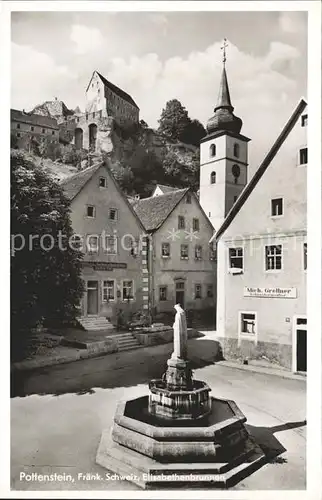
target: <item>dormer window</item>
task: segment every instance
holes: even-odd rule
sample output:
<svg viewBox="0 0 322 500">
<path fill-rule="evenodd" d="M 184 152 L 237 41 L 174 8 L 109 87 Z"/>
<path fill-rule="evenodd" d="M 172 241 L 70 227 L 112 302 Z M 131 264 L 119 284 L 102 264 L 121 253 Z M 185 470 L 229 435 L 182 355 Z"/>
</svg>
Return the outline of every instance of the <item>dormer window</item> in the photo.
<svg viewBox="0 0 322 500">
<path fill-rule="evenodd" d="M 210 178 L 210 182 L 211 184 L 215 184 L 216 182 L 216 172 L 212 172 Z"/>
<path fill-rule="evenodd" d="M 212 157 L 216 156 L 216 146 L 215 144 L 211 144 L 210 147 L 210 157 Z"/>
<path fill-rule="evenodd" d="M 240 154 L 240 147 L 238 143 L 235 143 L 233 147 L 233 153 L 236 158 L 239 158 Z"/>
</svg>

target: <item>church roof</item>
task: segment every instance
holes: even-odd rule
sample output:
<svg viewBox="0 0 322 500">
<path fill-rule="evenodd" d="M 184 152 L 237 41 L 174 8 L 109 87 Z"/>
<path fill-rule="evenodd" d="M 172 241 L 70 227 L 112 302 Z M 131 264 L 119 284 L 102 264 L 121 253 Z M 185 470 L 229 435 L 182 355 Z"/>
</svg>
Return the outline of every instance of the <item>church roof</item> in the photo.
<svg viewBox="0 0 322 500">
<path fill-rule="evenodd" d="M 143 225 L 147 231 L 154 231 L 162 225 L 185 195 L 189 191 L 190 187 L 169 192 L 165 194 L 154 197 L 151 197 L 139 200 L 133 202 L 132 206 L 140 219 Z"/>
<path fill-rule="evenodd" d="M 105 86 L 107 87 L 117 95 L 138 109 L 140 109 L 139 108 L 131 96 L 121 89 L 109 81 L 97 71 L 96 72 Z"/>
<path fill-rule="evenodd" d="M 295 109 L 291 116 L 262 162 L 250 181 L 244 188 L 237 200 L 227 215 L 224 221 L 210 241 L 218 240 L 229 226 L 241 209 L 248 198 L 251 194 L 280 149 L 297 122 L 307 105 L 307 102 L 302 98 Z"/>
</svg>

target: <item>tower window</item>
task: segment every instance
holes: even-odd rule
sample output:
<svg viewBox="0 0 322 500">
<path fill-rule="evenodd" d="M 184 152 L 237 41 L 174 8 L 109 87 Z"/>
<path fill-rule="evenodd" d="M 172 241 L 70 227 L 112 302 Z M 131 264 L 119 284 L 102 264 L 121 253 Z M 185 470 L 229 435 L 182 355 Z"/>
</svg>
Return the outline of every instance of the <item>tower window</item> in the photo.
<svg viewBox="0 0 322 500">
<path fill-rule="evenodd" d="M 212 172 L 210 178 L 210 182 L 211 184 L 215 184 L 216 182 L 216 172 Z"/>
<path fill-rule="evenodd" d="M 271 216 L 279 216 L 283 215 L 283 199 L 281 198 L 277 198 L 279 199 L 272 199 L 271 202 Z"/>
<path fill-rule="evenodd" d="M 239 158 L 240 154 L 240 148 L 239 144 L 235 143 L 233 147 L 233 153 L 236 158 Z"/>
<path fill-rule="evenodd" d="M 216 156 L 216 146 L 215 144 L 211 144 L 210 147 L 210 156 L 212 157 Z"/>
<path fill-rule="evenodd" d="M 240 167 L 236 164 L 235 163 L 232 167 L 232 172 L 234 179 L 234 183 L 236 184 L 238 183 L 238 179 L 240 175 Z"/>
<path fill-rule="evenodd" d="M 307 164 L 308 160 L 308 149 L 306 148 L 301 148 L 299 152 L 299 161 L 301 165 L 306 164 Z"/>
</svg>

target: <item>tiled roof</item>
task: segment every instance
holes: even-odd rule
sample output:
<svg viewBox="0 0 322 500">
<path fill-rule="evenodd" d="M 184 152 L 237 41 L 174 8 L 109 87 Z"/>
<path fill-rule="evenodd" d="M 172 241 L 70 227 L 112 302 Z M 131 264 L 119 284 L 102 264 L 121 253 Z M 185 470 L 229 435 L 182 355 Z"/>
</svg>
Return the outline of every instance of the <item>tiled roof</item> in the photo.
<svg viewBox="0 0 322 500">
<path fill-rule="evenodd" d="M 102 166 L 101 162 L 96 164 L 83 170 L 72 176 L 65 179 L 60 183 L 63 188 L 66 196 L 70 201 L 76 196 L 83 187 L 91 178 L 96 171 Z"/>
<path fill-rule="evenodd" d="M 302 98 L 295 109 L 291 116 L 262 162 L 248 184 L 244 188 L 239 197 L 227 215 L 224 221 L 210 241 L 218 240 L 229 226 L 243 206 L 246 201 L 251 194 L 278 152 L 297 122 L 307 105 L 307 102 Z"/>
<path fill-rule="evenodd" d="M 118 87 L 112 83 L 110 82 L 98 72 L 97 73 L 98 75 L 106 87 L 107 87 L 111 90 L 117 95 L 134 106 L 138 109 L 140 109 L 139 108 L 131 96 Z"/>
<path fill-rule="evenodd" d="M 37 125 L 43 127 L 47 127 L 58 130 L 58 127 L 56 119 L 49 116 L 45 116 L 31 113 L 27 113 L 19 110 L 11 109 L 11 121 L 15 121 L 28 124 Z"/>
<path fill-rule="evenodd" d="M 147 198 L 133 202 L 133 207 L 146 230 L 151 231 L 158 229 L 168 217 L 184 196 L 189 190 L 189 188 L 185 188 L 170 192 L 159 196 Z"/>
</svg>

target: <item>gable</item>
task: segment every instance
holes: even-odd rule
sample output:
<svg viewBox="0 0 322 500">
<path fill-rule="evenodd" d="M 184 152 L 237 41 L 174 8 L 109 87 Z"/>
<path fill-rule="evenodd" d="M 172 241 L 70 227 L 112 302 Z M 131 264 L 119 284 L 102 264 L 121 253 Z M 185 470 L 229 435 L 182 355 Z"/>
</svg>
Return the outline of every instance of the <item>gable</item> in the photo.
<svg viewBox="0 0 322 500">
<path fill-rule="evenodd" d="M 301 125 L 301 116 L 306 113 L 306 106 L 301 106 L 301 110 L 294 125 L 265 170 L 261 173 L 260 177 L 250 193 L 223 233 L 223 239 L 229 239 L 238 235 L 246 235 L 267 234 L 306 229 L 306 195 L 307 169 L 306 165 L 300 165 L 299 150 L 307 146 L 307 128 Z M 272 216 L 272 200 L 282 199 L 283 211 L 282 216 Z M 240 197 L 242 197 L 248 186 L 246 186 Z M 247 189 L 251 188 L 252 179 Z"/>
</svg>

